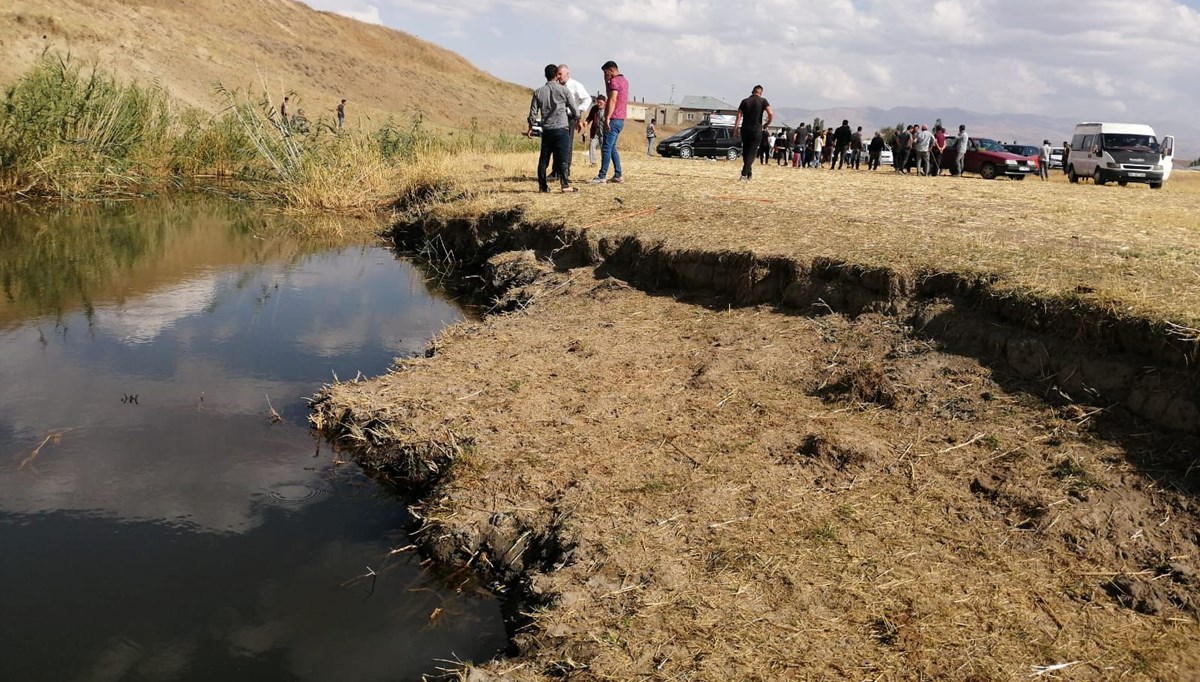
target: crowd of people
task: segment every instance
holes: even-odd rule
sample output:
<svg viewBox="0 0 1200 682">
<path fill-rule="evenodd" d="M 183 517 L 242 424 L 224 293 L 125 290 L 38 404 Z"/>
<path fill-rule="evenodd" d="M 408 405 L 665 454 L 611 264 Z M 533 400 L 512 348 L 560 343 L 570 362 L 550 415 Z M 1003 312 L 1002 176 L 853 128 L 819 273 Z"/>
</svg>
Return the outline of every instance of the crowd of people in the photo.
<svg viewBox="0 0 1200 682">
<path fill-rule="evenodd" d="M 532 137 L 536 126 L 540 125 L 540 150 L 537 172 L 539 192 L 550 192 L 550 180 L 558 180 L 561 193 L 571 193 L 579 191 L 569 182 L 575 132 L 583 133 L 589 140 L 589 162 L 594 164 L 599 149 L 600 165 L 597 176 L 588 181 L 593 184 L 625 182 L 617 143 L 626 121 L 629 85 L 615 61 L 607 61 L 601 68 L 605 83 L 604 94 L 599 94 L 593 101 L 587 88 L 572 78 L 568 65 L 547 65 L 544 70 L 546 84 L 534 91 L 530 106 L 526 135 Z M 647 130 L 648 146 L 653 138 L 653 126 Z M 613 176 L 607 175 L 611 166 Z"/>
<path fill-rule="evenodd" d="M 865 157 L 867 170 L 877 170 L 881 165 L 884 149 L 891 149 L 893 169 L 895 173 L 937 177 L 944 169 L 954 176 L 961 176 L 970 141 L 965 125 L 959 125 L 957 134 L 951 139 L 942 125 L 911 125 L 889 133 L 889 141 L 877 130 L 868 141 L 861 126 L 852 129 L 847 119 L 837 128 L 820 129 L 804 124 L 774 132 L 770 127 L 775 115 L 759 84 L 738 106 L 733 135 L 742 142 L 742 181 L 751 181 L 756 160 L 761 166 L 773 160 L 781 166 L 860 170 Z M 577 191 L 570 183 L 570 168 L 576 130 L 589 142 L 589 163 L 595 165 L 598 150 L 601 164 L 597 176 L 588 181 L 592 184 L 625 182 L 616 143 L 624 127 L 627 114 L 628 82 L 614 61 L 602 65 L 605 87 L 593 102 L 586 88 L 570 77 L 568 65 L 546 65 L 544 72 L 546 84 L 534 92 L 529 113 L 527 135 L 532 136 L 536 125 L 541 124 L 541 151 L 538 164 L 538 186 L 540 192 L 549 192 L 549 181 L 557 179 L 563 192 Z M 1039 175 L 1047 180 L 1052 147 L 1047 139 L 1039 150 Z M 653 120 L 646 121 L 647 154 L 652 156 L 655 131 Z M 1069 146 L 1064 142 L 1064 169 Z M 611 164 L 613 176 L 607 176 Z"/>
</svg>

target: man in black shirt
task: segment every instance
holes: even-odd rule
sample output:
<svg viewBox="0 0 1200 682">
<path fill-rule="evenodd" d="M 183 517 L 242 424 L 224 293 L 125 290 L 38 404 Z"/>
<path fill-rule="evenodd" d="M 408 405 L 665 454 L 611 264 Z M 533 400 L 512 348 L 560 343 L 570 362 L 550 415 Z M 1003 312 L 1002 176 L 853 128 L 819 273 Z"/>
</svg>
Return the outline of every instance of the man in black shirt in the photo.
<svg viewBox="0 0 1200 682">
<path fill-rule="evenodd" d="M 741 102 L 738 109 L 733 133 L 736 137 L 741 130 L 743 166 L 740 180 L 747 181 L 751 179 L 754 159 L 757 153 L 764 126 L 769 126 L 773 118 L 773 112 L 767 100 L 761 96 L 763 89 L 761 85 L 757 85 L 752 89 L 752 94 Z"/>
<path fill-rule="evenodd" d="M 836 161 L 838 170 L 844 166 L 846 158 L 846 153 L 852 139 L 852 132 L 847 120 L 843 120 L 842 124 L 834 133 L 834 142 L 835 150 L 830 162 L 830 170 L 833 170 Z"/>
</svg>

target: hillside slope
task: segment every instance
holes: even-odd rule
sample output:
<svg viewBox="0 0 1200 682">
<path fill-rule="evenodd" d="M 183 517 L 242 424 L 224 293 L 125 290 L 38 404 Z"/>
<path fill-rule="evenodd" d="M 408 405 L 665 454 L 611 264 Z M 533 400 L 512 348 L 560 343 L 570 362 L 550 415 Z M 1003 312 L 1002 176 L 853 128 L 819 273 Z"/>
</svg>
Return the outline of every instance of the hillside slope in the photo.
<svg viewBox="0 0 1200 682">
<path fill-rule="evenodd" d="M 123 79 L 162 83 L 177 100 L 208 110 L 221 108 L 213 84 L 261 92 L 264 81 L 275 101 L 286 91 L 294 91 L 310 117 L 331 113 L 339 99 L 347 98 L 350 122 L 359 114 L 424 112 L 426 121 L 463 128 L 475 117 L 484 129 L 520 130 L 530 90 L 495 78 L 451 52 L 401 32 L 313 9 L 291 0 L 8 0 L 0 8 L 0 83 L 9 83 L 22 74 L 47 47 L 97 62 Z"/>
</svg>

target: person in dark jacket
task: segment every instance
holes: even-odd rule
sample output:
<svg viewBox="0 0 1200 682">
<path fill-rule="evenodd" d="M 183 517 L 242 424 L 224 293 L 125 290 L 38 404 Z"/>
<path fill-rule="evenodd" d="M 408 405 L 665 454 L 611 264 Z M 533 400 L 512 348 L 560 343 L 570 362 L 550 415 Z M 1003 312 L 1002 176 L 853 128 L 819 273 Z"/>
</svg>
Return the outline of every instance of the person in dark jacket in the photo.
<svg viewBox="0 0 1200 682">
<path fill-rule="evenodd" d="M 868 146 L 868 170 L 875 170 L 879 168 L 880 164 L 881 153 L 884 147 L 884 141 L 882 135 L 877 131 Z"/>
<path fill-rule="evenodd" d="M 841 169 L 845 165 L 846 153 L 852 139 L 853 134 L 847 120 L 843 120 L 843 124 L 836 129 L 833 136 L 834 150 L 830 160 L 830 169 L 833 170 L 836 164 L 837 169 Z"/>
</svg>

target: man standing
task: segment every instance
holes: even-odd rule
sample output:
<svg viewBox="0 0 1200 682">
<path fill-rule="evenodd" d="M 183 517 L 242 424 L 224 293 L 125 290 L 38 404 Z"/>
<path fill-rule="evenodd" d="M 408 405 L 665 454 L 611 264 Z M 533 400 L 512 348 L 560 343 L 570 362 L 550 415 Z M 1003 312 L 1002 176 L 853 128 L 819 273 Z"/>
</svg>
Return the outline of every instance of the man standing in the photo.
<svg viewBox="0 0 1200 682">
<path fill-rule="evenodd" d="M 1048 180 L 1051 161 L 1052 148 L 1048 139 L 1045 139 L 1039 153 L 1039 175 L 1043 181 Z"/>
<path fill-rule="evenodd" d="M 654 120 L 651 118 L 647 118 L 646 130 L 647 144 L 647 156 L 653 156 L 653 142 L 656 136 Z"/>
<path fill-rule="evenodd" d="M 739 105 L 735 120 L 733 135 L 738 136 L 740 130 L 742 145 L 743 167 L 740 179 L 747 182 L 751 179 L 755 156 L 759 148 L 764 126 L 769 126 L 773 118 L 773 112 L 769 103 L 762 95 L 763 89 L 761 85 L 755 85 L 752 91 L 751 95 L 743 100 Z"/>
<path fill-rule="evenodd" d="M 851 162 L 852 168 L 856 170 L 860 169 L 860 164 L 862 153 L 864 148 L 862 127 L 858 126 L 851 139 L 851 149 L 852 153 Z"/>
<path fill-rule="evenodd" d="M 894 153 L 896 165 L 896 172 L 906 174 L 909 156 L 913 141 L 912 126 L 907 126 L 904 130 L 897 135 Z"/>
<path fill-rule="evenodd" d="M 279 108 L 282 124 L 286 127 L 290 122 L 290 106 L 289 104 L 290 100 L 289 96 L 285 96 Z"/>
<path fill-rule="evenodd" d="M 589 165 L 595 165 L 597 160 L 604 137 L 603 122 L 607 97 L 601 94 L 596 99 L 588 113 L 586 120 L 589 139 Z"/>
<path fill-rule="evenodd" d="M 598 175 L 589 182 L 599 184 L 607 182 L 618 183 L 624 182 L 617 143 L 620 134 L 623 129 L 627 113 L 628 81 L 620 72 L 617 64 L 610 60 L 601 67 L 605 78 L 607 99 L 604 123 L 605 132 L 601 158 L 601 164 Z M 607 179 L 608 167 L 611 162 L 613 169 L 613 178 Z"/>
<path fill-rule="evenodd" d="M 577 124 L 577 128 L 571 131 L 570 145 L 566 162 L 567 171 L 570 172 L 573 159 L 574 137 L 575 132 L 581 131 L 584 120 L 588 113 L 592 104 L 592 99 L 587 89 L 579 82 L 571 77 L 568 65 L 562 63 L 558 68 L 557 80 L 566 87 L 571 97 L 569 101 L 575 112 L 572 118 Z"/>
<path fill-rule="evenodd" d="M 965 125 L 960 124 L 958 134 L 955 140 L 954 147 L 956 154 L 956 159 L 954 171 L 955 176 L 961 177 L 964 170 L 965 157 L 968 147 L 968 137 Z"/>
<path fill-rule="evenodd" d="M 917 165 L 918 175 L 927 176 L 930 174 L 930 150 L 934 141 L 934 137 L 929 131 L 927 125 L 922 124 L 919 131 L 914 138 L 914 147 L 917 157 Z"/>
<path fill-rule="evenodd" d="M 551 63 L 543 69 L 547 84 L 534 91 L 529 112 L 527 136 L 531 138 L 534 124 L 540 119 L 542 127 L 540 153 L 537 171 L 539 192 L 548 192 L 547 173 L 547 163 L 552 159 L 563 192 L 578 191 L 569 184 L 568 158 L 571 150 L 576 111 L 571 94 L 559 80 L 559 67 Z"/>
<path fill-rule="evenodd" d="M 793 158 L 792 167 L 800 167 L 804 163 L 806 144 L 808 135 L 805 123 L 801 123 L 796 130 L 795 137 L 795 143 L 793 151 Z"/>
<path fill-rule="evenodd" d="M 830 160 L 830 170 L 834 170 L 836 163 L 837 169 L 844 168 L 846 153 L 852 138 L 852 132 L 847 120 L 843 120 L 843 124 L 835 130 L 833 139 L 834 151 Z"/>
<path fill-rule="evenodd" d="M 946 140 L 945 129 L 939 124 L 935 124 L 934 139 L 930 160 L 931 164 L 931 174 L 935 176 L 939 176 L 942 165 L 942 161 L 946 146 Z"/>
<path fill-rule="evenodd" d="M 881 155 L 884 145 L 884 141 L 881 133 L 877 131 L 869 144 L 868 149 L 869 156 L 868 165 L 868 171 L 877 170 L 880 165 Z"/>
<path fill-rule="evenodd" d="M 344 124 L 345 112 L 345 108 L 346 100 L 342 99 L 336 108 L 337 122 L 337 126 L 340 130 Z"/>
</svg>

